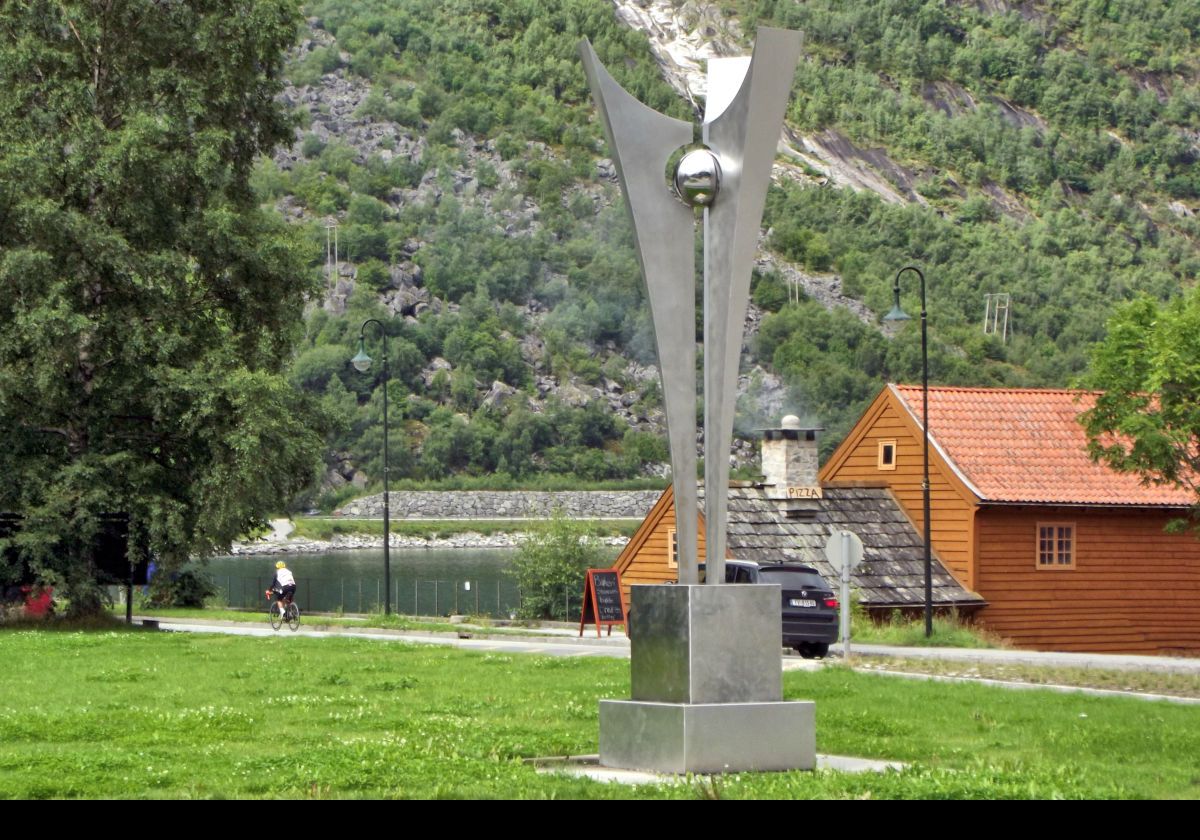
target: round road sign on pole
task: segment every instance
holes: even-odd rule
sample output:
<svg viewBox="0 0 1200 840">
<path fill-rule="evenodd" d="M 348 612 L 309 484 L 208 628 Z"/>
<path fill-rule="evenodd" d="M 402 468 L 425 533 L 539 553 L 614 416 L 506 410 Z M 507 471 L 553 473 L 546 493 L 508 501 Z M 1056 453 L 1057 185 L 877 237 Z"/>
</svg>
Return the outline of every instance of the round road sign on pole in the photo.
<svg viewBox="0 0 1200 840">
<path fill-rule="evenodd" d="M 836 571 L 840 572 L 845 562 L 851 571 L 857 567 L 863 559 L 863 545 L 861 539 L 851 531 L 845 530 L 835 530 L 831 534 L 825 546 L 824 551 L 826 558 Z"/>
</svg>

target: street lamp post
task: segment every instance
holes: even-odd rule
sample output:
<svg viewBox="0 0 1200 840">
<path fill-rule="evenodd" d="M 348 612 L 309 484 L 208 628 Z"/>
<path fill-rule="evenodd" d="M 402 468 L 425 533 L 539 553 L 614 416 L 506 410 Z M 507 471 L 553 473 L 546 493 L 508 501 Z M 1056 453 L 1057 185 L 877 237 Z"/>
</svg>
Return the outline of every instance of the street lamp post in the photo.
<svg viewBox="0 0 1200 840">
<path fill-rule="evenodd" d="M 382 364 L 383 378 L 383 450 L 384 464 L 383 469 L 384 491 L 384 575 L 385 616 L 391 614 L 390 558 L 389 451 L 388 404 L 388 383 L 389 379 L 386 331 L 383 324 L 374 318 L 365 320 L 360 328 L 360 341 L 358 353 L 351 360 L 352 365 L 360 372 L 367 372 L 373 360 L 365 353 L 365 329 L 368 324 L 374 323 L 379 327 L 383 348 Z"/>
<path fill-rule="evenodd" d="M 925 633 L 927 638 L 932 636 L 932 571 L 931 548 L 931 513 L 929 467 L 928 377 L 927 328 L 926 283 L 924 274 L 914 266 L 905 266 L 896 275 L 894 282 L 894 307 L 883 319 L 890 322 L 910 320 L 910 316 L 903 311 L 900 304 L 900 276 L 906 271 L 913 271 L 920 279 L 921 310 L 922 392 L 923 457 L 923 480 L 922 484 L 924 523 L 924 605 Z"/>
</svg>

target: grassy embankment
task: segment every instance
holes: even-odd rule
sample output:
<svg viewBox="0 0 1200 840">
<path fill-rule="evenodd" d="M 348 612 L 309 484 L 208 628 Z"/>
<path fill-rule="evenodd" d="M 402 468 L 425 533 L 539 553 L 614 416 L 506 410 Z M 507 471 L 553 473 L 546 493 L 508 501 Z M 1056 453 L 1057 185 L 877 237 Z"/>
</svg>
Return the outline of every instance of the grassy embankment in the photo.
<svg viewBox="0 0 1200 840">
<path fill-rule="evenodd" d="M 982 627 L 967 622 L 957 615 L 934 615 L 932 636 L 926 637 L 923 617 L 906 617 L 896 614 L 881 622 L 875 622 L 857 610 L 852 616 L 851 639 L 856 643 L 918 647 L 996 648 L 1005 646 L 1005 640 Z"/>
<path fill-rule="evenodd" d="M 0 797 L 658 797 L 1165 797 L 1200 797 L 1200 709 L 1134 701 L 999 690 L 980 686 L 917 683 L 834 668 L 785 675 L 785 696 L 817 700 L 818 751 L 901 760 L 913 765 L 903 772 L 857 775 L 826 773 L 743 774 L 714 781 L 636 788 L 537 774 L 522 758 L 595 752 L 598 698 L 628 696 L 628 663 L 616 660 L 484 654 L 364 640 L 281 637 L 254 639 L 113 631 L 68 632 L 0 630 L 0 655 L 7 664 L 0 686 Z"/>
</svg>

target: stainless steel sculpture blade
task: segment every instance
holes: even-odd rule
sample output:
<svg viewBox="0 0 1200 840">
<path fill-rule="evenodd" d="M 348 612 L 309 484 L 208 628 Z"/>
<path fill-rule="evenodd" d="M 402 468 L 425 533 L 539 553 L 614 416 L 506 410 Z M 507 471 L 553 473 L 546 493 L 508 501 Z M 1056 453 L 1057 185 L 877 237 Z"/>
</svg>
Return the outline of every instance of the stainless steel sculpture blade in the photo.
<svg viewBox="0 0 1200 840">
<path fill-rule="evenodd" d="M 698 511 L 696 473 L 695 302 L 694 213 L 669 193 L 664 179 L 668 160 L 674 151 L 692 142 L 692 125 L 661 114 L 639 102 L 611 78 L 587 40 L 580 43 L 580 52 L 592 95 L 601 118 L 633 224 L 637 253 L 646 284 L 656 338 L 671 457 L 677 529 L 679 583 L 697 584 Z"/>
<path fill-rule="evenodd" d="M 750 278 L 772 166 L 801 44 L 800 32 L 759 28 L 755 49 L 747 69 L 743 63 L 710 62 L 708 85 L 719 113 L 706 113 L 703 135 L 704 143 L 720 158 L 723 182 L 719 199 L 704 211 L 704 420 L 706 551 L 707 583 L 724 582 L 728 476 L 738 368 L 749 294 Z M 744 72 L 737 94 L 729 99 L 730 76 Z"/>
<path fill-rule="evenodd" d="M 689 151 L 671 173 L 680 201 L 665 186 L 666 165 L 674 150 L 691 142 L 691 126 L 648 109 L 618 86 L 585 41 L 580 51 L 633 221 L 638 255 L 647 285 L 658 348 L 673 465 L 680 585 L 634 585 L 629 628 L 633 700 L 600 703 L 600 761 L 607 766 L 679 772 L 740 772 L 744 770 L 809 769 L 815 766 L 815 727 L 812 703 L 780 702 L 778 585 L 696 586 L 695 374 L 694 214 L 685 204 L 704 207 L 704 306 L 707 583 L 723 583 L 729 464 L 737 375 L 751 269 L 773 159 L 800 44 L 799 33 L 762 29 L 752 58 L 711 60 L 705 138 L 708 148 Z M 751 662 L 747 651 L 763 654 Z"/>
</svg>

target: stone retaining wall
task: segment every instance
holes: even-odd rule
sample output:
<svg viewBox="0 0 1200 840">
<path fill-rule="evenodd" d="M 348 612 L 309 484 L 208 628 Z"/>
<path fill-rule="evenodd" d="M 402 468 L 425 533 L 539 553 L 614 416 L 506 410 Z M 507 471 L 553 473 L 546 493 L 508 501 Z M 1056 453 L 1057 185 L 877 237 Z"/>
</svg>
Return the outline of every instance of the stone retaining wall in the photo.
<svg viewBox="0 0 1200 840">
<path fill-rule="evenodd" d="M 357 535 L 338 535 L 331 541 L 308 540 L 264 541 L 232 544 L 230 553 L 234 555 L 293 554 L 325 553 L 331 551 L 373 549 L 382 549 L 383 541 L 382 536 L 376 537 Z M 519 547 L 528 536 L 521 532 L 484 535 L 467 531 L 445 537 L 420 537 L 392 534 L 388 544 L 393 548 L 404 549 L 424 548 L 435 549 L 498 549 Z M 624 536 L 598 537 L 602 545 L 623 546 L 630 541 Z"/>
<path fill-rule="evenodd" d="M 643 518 L 662 494 L 657 490 L 643 491 L 586 491 L 564 492 L 516 491 L 396 491 L 389 493 L 390 516 L 394 519 L 466 519 L 547 518 L 558 508 L 571 518 Z M 379 494 L 354 500 L 334 512 L 334 516 L 379 518 L 383 516 L 383 495 Z"/>
</svg>

